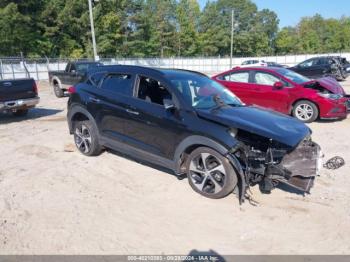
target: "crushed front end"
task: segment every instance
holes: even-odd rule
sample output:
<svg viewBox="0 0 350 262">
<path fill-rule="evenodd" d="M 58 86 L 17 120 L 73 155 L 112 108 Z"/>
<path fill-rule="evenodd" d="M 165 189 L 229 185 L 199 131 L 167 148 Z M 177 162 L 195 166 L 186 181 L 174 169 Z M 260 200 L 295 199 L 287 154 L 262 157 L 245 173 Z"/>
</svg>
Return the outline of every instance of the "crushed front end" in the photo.
<svg viewBox="0 0 350 262">
<path fill-rule="evenodd" d="M 309 136 L 304 138 L 295 146 L 291 147 L 264 137 L 243 131 L 238 131 L 237 138 L 240 142 L 239 146 L 232 149 L 231 153 L 240 163 L 243 168 L 245 178 L 245 187 L 242 191 L 244 196 L 247 187 L 258 184 L 262 192 L 268 193 L 279 184 L 282 183 L 287 185 L 302 192 L 309 193 L 315 178 L 317 176 L 322 165 L 322 153 L 319 145 L 312 141 Z"/>
</svg>

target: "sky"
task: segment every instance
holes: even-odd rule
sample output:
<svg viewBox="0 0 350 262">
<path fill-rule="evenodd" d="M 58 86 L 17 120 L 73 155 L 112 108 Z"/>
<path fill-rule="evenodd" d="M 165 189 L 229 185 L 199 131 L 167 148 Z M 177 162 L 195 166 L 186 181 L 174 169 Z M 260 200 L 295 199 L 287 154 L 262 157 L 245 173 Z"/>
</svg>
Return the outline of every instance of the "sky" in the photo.
<svg viewBox="0 0 350 262">
<path fill-rule="evenodd" d="M 252 0 L 258 7 L 259 10 L 267 8 L 275 12 L 280 20 L 279 24 L 280 28 L 286 26 L 295 26 L 299 21 L 301 17 L 308 16 L 312 16 L 317 13 L 321 14 L 324 18 L 339 18 L 343 15 L 350 16 L 350 0 Z M 198 0 L 202 8 L 206 5 L 207 0 Z"/>
</svg>

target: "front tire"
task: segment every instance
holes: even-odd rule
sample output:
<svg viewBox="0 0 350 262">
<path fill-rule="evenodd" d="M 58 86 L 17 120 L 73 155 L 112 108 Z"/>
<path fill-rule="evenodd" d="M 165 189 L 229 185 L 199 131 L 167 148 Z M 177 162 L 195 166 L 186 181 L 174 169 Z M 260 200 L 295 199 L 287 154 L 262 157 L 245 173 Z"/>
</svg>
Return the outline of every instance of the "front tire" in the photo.
<svg viewBox="0 0 350 262">
<path fill-rule="evenodd" d="M 314 121 L 318 118 L 319 114 L 319 111 L 317 107 L 314 103 L 307 100 L 301 100 L 294 105 L 292 113 L 294 117 L 305 123 L 310 123 Z"/>
<path fill-rule="evenodd" d="M 209 198 L 216 199 L 223 198 L 232 192 L 237 184 L 237 174 L 227 158 L 216 151 L 207 147 L 201 147 L 196 149 L 188 156 L 186 164 L 186 170 L 189 183 L 193 190 L 202 195 Z"/>
<path fill-rule="evenodd" d="M 88 121 L 80 121 L 75 123 L 74 126 L 74 138 L 75 144 L 78 150 L 83 154 L 87 156 L 96 156 L 100 154 L 102 150 L 102 148 L 99 143 L 98 134 L 91 121 L 87 120 Z"/>
</svg>

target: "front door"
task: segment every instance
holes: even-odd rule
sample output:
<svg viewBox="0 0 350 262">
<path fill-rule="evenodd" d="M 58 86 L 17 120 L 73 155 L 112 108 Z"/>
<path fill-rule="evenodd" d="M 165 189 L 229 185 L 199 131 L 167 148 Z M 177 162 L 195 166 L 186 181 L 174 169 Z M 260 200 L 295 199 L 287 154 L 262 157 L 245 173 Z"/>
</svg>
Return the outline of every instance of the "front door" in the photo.
<svg viewBox="0 0 350 262">
<path fill-rule="evenodd" d="M 257 104 L 263 107 L 267 108 L 283 113 L 288 113 L 289 107 L 289 90 L 288 83 L 283 81 L 277 76 L 266 72 L 260 71 L 255 71 L 253 78 L 253 82 L 252 85 L 254 85 L 256 99 L 258 102 Z M 277 82 L 282 82 L 286 86 L 281 89 L 276 89 L 273 85 Z"/>
<path fill-rule="evenodd" d="M 180 141 L 184 125 L 178 109 L 165 109 L 163 103 L 163 99 L 174 100 L 174 96 L 166 86 L 156 79 L 146 76 L 139 76 L 134 94 L 133 100 L 130 104 L 127 110 L 129 117 L 125 126 L 125 130 L 129 139 L 128 143 L 131 145 L 148 152 L 168 159 L 172 159 L 174 150 Z"/>
<path fill-rule="evenodd" d="M 317 72 L 318 68 L 317 63 L 318 59 L 314 59 L 314 58 L 305 61 L 297 66 L 295 71 L 305 76 L 310 78 L 314 78 L 317 77 Z"/>
</svg>

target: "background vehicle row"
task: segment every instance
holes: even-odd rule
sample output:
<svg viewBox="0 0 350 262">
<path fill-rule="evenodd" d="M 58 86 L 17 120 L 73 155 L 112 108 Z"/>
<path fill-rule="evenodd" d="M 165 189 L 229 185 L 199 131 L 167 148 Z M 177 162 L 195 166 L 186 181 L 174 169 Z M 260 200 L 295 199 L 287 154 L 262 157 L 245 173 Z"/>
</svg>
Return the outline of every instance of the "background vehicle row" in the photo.
<svg viewBox="0 0 350 262">
<path fill-rule="evenodd" d="M 244 102 L 249 105 L 257 105 L 265 108 L 274 110 L 288 115 L 292 115 L 304 122 L 311 122 L 319 118 L 345 118 L 349 109 L 349 96 L 346 95 L 341 85 L 331 78 L 324 78 L 316 80 L 312 80 L 285 68 L 253 67 L 248 68 L 237 68 L 224 72 L 213 77 L 213 79 L 225 86 L 239 97 Z"/>
</svg>

